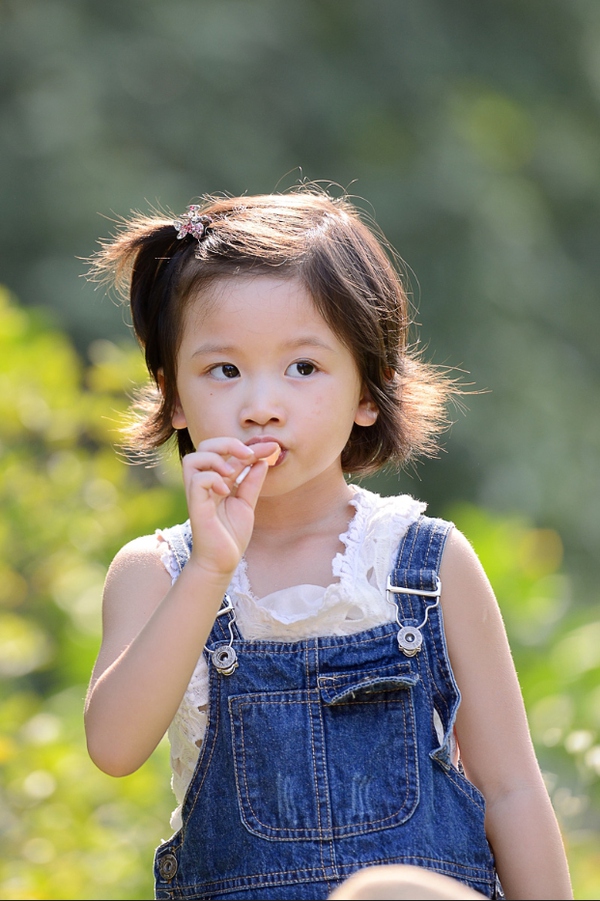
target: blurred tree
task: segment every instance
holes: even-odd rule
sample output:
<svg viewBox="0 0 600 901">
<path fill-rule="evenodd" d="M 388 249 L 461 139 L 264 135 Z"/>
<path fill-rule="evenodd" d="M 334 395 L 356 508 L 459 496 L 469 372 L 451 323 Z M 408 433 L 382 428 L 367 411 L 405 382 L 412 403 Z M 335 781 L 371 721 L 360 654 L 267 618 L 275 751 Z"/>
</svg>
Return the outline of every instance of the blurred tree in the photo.
<svg viewBox="0 0 600 901">
<path fill-rule="evenodd" d="M 71 624 L 91 612 L 104 565 L 125 536 L 144 529 L 177 495 L 153 474 L 121 467 L 108 446 L 112 410 L 121 407 L 123 380 L 137 380 L 139 368 L 123 313 L 80 277 L 99 237 L 110 233 L 115 218 L 156 204 L 177 211 L 203 192 L 257 192 L 284 189 L 302 178 L 328 178 L 357 196 L 405 258 L 424 344 L 435 361 L 467 369 L 476 389 L 490 390 L 468 399 L 468 416 L 458 415 L 442 457 L 400 477 L 385 473 L 370 484 L 385 493 L 405 489 L 427 500 L 436 515 L 464 500 L 511 523 L 516 510 L 548 535 L 560 533 L 573 601 L 564 616 L 541 604 L 531 629 L 582 629 L 561 651 L 565 660 L 593 661 L 600 543 L 600 418 L 597 412 L 600 379 L 597 233 L 600 216 L 600 5 L 597 0 L 353 0 L 128 0 L 0 0 L 0 277 L 30 307 L 45 306 L 72 341 L 14 310 L 5 322 L 21 322 L 27 335 L 3 363 L 15 374 L 1 399 L 6 536 L 21 530 L 0 582 L 6 610 L 4 654 L 30 654 L 31 669 L 16 677 L 27 692 L 57 692 L 86 678 L 96 633 Z M 589 779 L 596 749 L 598 670 L 588 665 L 568 683 L 573 723 L 586 722 L 566 751 L 566 731 L 557 746 Z M 561 700 L 544 708 L 547 722 L 568 708 Z M 520 582 L 508 591 L 505 603 L 521 605 Z"/>
<path fill-rule="evenodd" d="M 0 831 L 3 849 L 0 859 L 0 898 L 151 898 L 151 851 L 168 829 L 168 758 L 162 746 L 151 762 L 132 778 L 116 782 L 99 773 L 88 758 L 83 733 L 83 700 L 99 641 L 101 589 L 106 568 L 118 547 L 135 534 L 149 532 L 163 519 L 183 518 L 182 497 L 168 467 L 155 473 L 125 465 L 111 445 L 128 390 L 141 379 L 141 358 L 134 349 L 99 340 L 90 348 L 94 362 L 85 369 L 67 337 L 50 327 L 44 314 L 19 310 L 3 289 L 0 294 L 0 765 Z"/>
<path fill-rule="evenodd" d="M 100 638 L 100 596 L 105 570 L 117 549 L 131 538 L 186 518 L 177 462 L 167 458 L 154 471 L 128 465 L 114 451 L 115 429 L 128 393 L 144 377 L 138 351 L 101 339 L 90 347 L 91 364 L 84 364 L 68 339 L 37 310 L 21 309 L 3 290 L 0 294 L 0 850 L 0 899 L 140 899 L 152 897 L 152 857 L 155 846 L 169 835 L 168 818 L 174 802 L 168 783 L 168 751 L 164 741 L 137 774 L 117 781 L 101 774 L 87 757 L 83 732 L 83 699 Z M 530 718 L 533 737 L 566 838 L 576 894 L 581 899 L 597 897 L 600 880 L 600 630 L 590 611 L 573 604 L 570 580 L 562 565 L 562 542 L 555 530 L 534 528 L 527 518 L 498 517 L 468 503 L 445 511 L 472 540 L 495 587 L 504 614 Z"/>
<path fill-rule="evenodd" d="M 599 570 L 600 422 L 593 401 L 600 391 L 598 272 L 600 133 L 600 4 L 595 0 L 305 0 L 170 0 L 104 0 L 0 0 L 0 243 L 3 249 L 2 278 L 27 303 L 51 306 L 82 352 L 97 337 L 122 340 L 127 333 L 121 313 L 79 277 L 98 237 L 111 231 L 111 218 L 156 204 L 179 211 L 194 197 L 208 191 L 257 192 L 287 187 L 299 178 L 330 178 L 361 197 L 412 269 L 415 304 L 421 304 L 422 339 L 438 362 L 466 368 L 477 388 L 490 390 L 471 399 L 469 416 L 458 416 L 447 455 L 402 482 L 419 495 L 423 478 L 428 499 L 439 506 L 464 498 L 507 513 L 520 508 L 537 522 L 560 531 L 581 604 L 595 601 Z M 385 492 L 397 490 L 397 479 L 388 477 L 377 483 Z"/>
</svg>

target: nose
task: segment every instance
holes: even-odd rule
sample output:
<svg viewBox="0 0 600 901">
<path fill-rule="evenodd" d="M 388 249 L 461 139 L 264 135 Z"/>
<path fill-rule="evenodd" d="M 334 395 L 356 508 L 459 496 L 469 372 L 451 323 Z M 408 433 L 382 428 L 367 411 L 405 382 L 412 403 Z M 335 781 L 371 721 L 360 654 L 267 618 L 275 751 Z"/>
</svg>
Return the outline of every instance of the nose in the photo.
<svg viewBox="0 0 600 901">
<path fill-rule="evenodd" d="M 285 416 L 282 400 L 272 380 L 264 378 L 259 380 L 253 380 L 247 384 L 247 392 L 240 413 L 241 422 L 244 427 L 250 427 L 254 425 L 265 426 L 270 424 L 279 425 L 283 424 Z"/>
</svg>

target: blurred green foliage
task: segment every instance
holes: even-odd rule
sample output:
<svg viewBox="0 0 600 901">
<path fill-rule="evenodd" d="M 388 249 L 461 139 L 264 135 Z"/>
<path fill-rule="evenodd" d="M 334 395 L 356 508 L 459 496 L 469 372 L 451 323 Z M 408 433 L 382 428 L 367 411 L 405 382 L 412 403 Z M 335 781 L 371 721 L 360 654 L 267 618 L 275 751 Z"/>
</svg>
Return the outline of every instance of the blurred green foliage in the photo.
<svg viewBox="0 0 600 901">
<path fill-rule="evenodd" d="M 117 549 L 129 539 L 186 518 L 177 462 L 167 459 L 153 470 L 128 465 L 114 450 L 117 424 L 132 390 L 144 377 L 141 355 L 128 344 L 121 346 L 103 339 L 91 345 L 91 362 L 85 365 L 68 338 L 38 310 L 25 310 L 4 290 L 0 300 L 0 899 L 151 899 L 153 847 L 169 835 L 168 819 L 174 802 L 169 785 L 168 751 L 164 741 L 137 774 L 117 781 L 102 774 L 91 764 L 86 752 L 82 720 L 83 700 L 100 637 L 100 597 L 105 570 Z M 468 503 L 444 511 L 471 538 L 497 591 L 506 622 L 530 718 L 533 737 L 565 835 L 577 899 L 597 898 L 600 878 L 600 625 L 572 596 L 570 580 L 562 565 L 562 541 L 554 530 L 536 527 L 525 518 L 500 517 Z"/>
<path fill-rule="evenodd" d="M 0 898 L 150 898 L 151 850 L 168 831 L 169 806 L 168 757 L 162 746 L 141 772 L 125 780 L 112 780 L 96 770 L 87 756 L 82 727 L 83 698 L 99 643 L 101 590 L 106 568 L 117 548 L 134 535 L 147 533 L 164 521 L 182 520 L 182 500 L 167 466 L 161 475 L 126 466 L 114 451 L 118 416 L 126 403 L 126 394 L 142 377 L 142 359 L 137 351 L 101 340 L 91 347 L 92 364 L 85 367 L 68 338 L 50 326 L 42 313 L 19 310 L 4 290 L 0 295 L 0 761 L 2 771 L 0 807 Z"/>
<path fill-rule="evenodd" d="M 98 643 L 100 589 L 108 561 L 126 539 L 185 517 L 177 464 L 167 459 L 155 470 L 129 466 L 114 452 L 115 423 L 143 369 L 120 310 L 82 279 L 83 263 L 120 216 L 155 205 L 177 211 L 204 192 L 254 193 L 289 187 L 301 179 L 330 179 L 350 192 L 376 219 L 404 259 L 428 358 L 465 369 L 479 393 L 468 398 L 469 415 L 457 417 L 446 453 L 399 478 L 384 473 L 371 482 L 382 494 L 405 489 L 428 500 L 432 510 L 455 519 L 475 544 L 494 582 L 506 619 L 538 749 L 568 841 L 578 899 L 600 896 L 598 775 L 600 771 L 600 626 L 597 621 L 600 531 L 599 301 L 600 147 L 600 2 L 591 0 L 168 0 L 0 0 L 0 278 L 25 306 L 17 306 L 3 293 L 0 340 L 0 624 L 1 896 L 7 898 L 149 898 L 151 848 L 163 837 L 171 804 L 164 745 L 139 774 L 117 782 L 100 775 L 86 758 L 81 723 L 83 696 Z"/>
<path fill-rule="evenodd" d="M 420 468 L 429 499 L 445 505 L 464 498 L 502 513 L 521 508 L 534 522 L 559 530 L 581 598 L 597 604 L 600 534 L 600 419 L 591 400 L 600 396 L 600 327 L 598 231 L 600 220 L 600 9 L 599 0 L 372 0 L 0 0 L 0 214 L 1 278 L 25 304 L 50 306 L 81 352 L 99 336 L 120 342 L 129 337 L 120 312 L 81 278 L 83 263 L 120 216 L 155 205 L 178 212 L 203 192 L 253 193 L 289 187 L 300 178 L 330 179 L 360 197 L 408 264 L 424 342 L 436 362 L 466 369 L 476 388 L 490 391 L 469 398 L 469 416 L 458 416 L 452 432 L 452 452 Z"/>
</svg>

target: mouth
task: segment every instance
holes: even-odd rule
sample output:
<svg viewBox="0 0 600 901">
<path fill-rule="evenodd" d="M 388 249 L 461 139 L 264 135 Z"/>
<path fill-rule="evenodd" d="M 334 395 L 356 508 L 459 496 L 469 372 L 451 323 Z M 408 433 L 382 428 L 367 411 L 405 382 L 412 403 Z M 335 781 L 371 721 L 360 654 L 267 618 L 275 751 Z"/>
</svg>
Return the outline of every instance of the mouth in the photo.
<svg viewBox="0 0 600 901">
<path fill-rule="evenodd" d="M 246 443 L 248 447 L 261 443 L 274 443 L 278 445 L 280 449 L 279 454 L 275 460 L 271 462 L 271 458 L 267 458 L 271 467 L 275 467 L 281 464 L 287 453 L 287 448 L 284 447 L 279 440 L 271 436 L 259 436 L 249 439 Z"/>
</svg>

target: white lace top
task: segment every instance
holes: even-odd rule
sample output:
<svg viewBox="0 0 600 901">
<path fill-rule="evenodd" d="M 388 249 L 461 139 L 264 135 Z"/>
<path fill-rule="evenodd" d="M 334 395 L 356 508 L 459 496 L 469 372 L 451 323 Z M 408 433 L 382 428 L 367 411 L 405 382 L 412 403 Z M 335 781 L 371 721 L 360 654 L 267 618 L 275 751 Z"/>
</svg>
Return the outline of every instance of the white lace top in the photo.
<svg viewBox="0 0 600 901">
<path fill-rule="evenodd" d="M 394 564 L 398 544 L 409 526 L 425 509 L 425 504 L 407 495 L 384 497 L 353 485 L 355 494 L 352 502 L 356 512 L 346 532 L 339 537 L 346 549 L 332 560 L 332 583 L 326 587 L 307 584 L 280 590 L 261 598 L 254 597 L 248 578 L 244 558 L 238 565 L 228 591 L 235 608 L 237 625 L 243 638 L 288 641 L 332 635 L 348 635 L 394 620 L 394 608 L 386 599 L 385 589 L 388 575 Z M 205 656 L 201 655 L 180 706 L 168 731 L 171 748 L 172 786 L 178 805 L 171 817 L 171 826 L 175 831 L 181 827 L 181 805 L 194 771 L 207 724 L 208 688 L 208 667 Z M 163 562 L 174 582 L 179 572 L 166 536 L 159 530 L 156 537 L 164 543 Z"/>
</svg>

